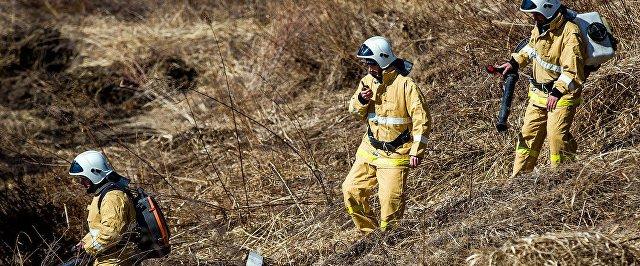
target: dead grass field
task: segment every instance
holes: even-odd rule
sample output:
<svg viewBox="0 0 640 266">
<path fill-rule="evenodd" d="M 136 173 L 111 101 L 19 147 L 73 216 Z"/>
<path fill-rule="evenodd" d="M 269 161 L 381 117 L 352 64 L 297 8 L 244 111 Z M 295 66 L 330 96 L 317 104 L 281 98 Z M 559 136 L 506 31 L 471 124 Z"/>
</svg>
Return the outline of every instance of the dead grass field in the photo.
<svg viewBox="0 0 640 266">
<path fill-rule="evenodd" d="M 310 265 L 452 265 L 640 265 L 640 88 L 640 9 L 635 1 L 564 1 L 578 11 L 599 11 L 607 17 L 621 43 L 617 56 L 589 78 L 573 129 L 579 145 L 579 161 L 550 170 L 544 154 L 535 173 L 509 180 L 516 139 L 526 104 L 525 77 L 530 70 L 523 70 L 514 101 L 508 133 L 499 135 L 494 129 L 501 93 L 500 80 L 484 73 L 484 65 L 505 61 L 516 43 L 529 34 L 531 23 L 513 1 L 277 1 L 184 1 L 167 4 L 162 1 L 77 1 L 73 4 L 57 1 L 6 1 L 0 4 L 0 233 L 0 263 L 20 265 L 56 265 L 71 254 L 66 250 L 86 232 L 85 206 L 91 200 L 67 174 L 68 162 L 85 149 L 104 150 L 117 170 L 156 195 L 171 225 L 173 252 L 167 259 L 148 261 L 145 265 L 240 265 L 248 250 L 258 250 L 272 265 Z M 365 127 L 347 114 L 347 102 L 364 70 L 354 55 L 359 44 L 372 34 L 392 38 L 396 54 L 415 63 L 412 75 L 426 96 L 435 122 L 424 164 L 410 173 L 406 215 L 397 231 L 359 236 L 343 208 L 340 185 L 349 169 Z M 204 13 L 213 20 L 210 26 L 201 18 Z"/>
</svg>

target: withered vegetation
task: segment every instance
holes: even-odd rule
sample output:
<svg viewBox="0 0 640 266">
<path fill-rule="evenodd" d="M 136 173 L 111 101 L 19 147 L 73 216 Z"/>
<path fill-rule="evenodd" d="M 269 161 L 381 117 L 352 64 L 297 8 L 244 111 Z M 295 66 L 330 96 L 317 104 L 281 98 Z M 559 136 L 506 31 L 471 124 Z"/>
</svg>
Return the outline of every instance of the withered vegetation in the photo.
<svg viewBox="0 0 640 266">
<path fill-rule="evenodd" d="M 597 11 L 606 16 L 620 42 L 618 56 L 589 77 L 573 129 L 579 145 L 579 160 L 551 170 L 544 154 L 535 172 L 509 180 L 515 142 L 526 104 L 526 69 L 516 92 L 508 133 L 499 135 L 494 129 L 501 91 L 499 79 L 484 73 L 484 66 L 506 60 L 516 43 L 530 34 L 531 22 L 514 1 L 229 1 L 108 1 L 6 1 L 0 4 L 0 264 L 57 264 L 71 255 L 68 249 L 87 229 L 85 207 L 90 199 L 66 173 L 69 162 L 76 154 L 88 149 L 104 150 L 117 170 L 157 196 L 171 225 L 173 252 L 168 258 L 154 261 L 148 265 L 241 264 L 248 250 L 258 250 L 270 263 L 299 265 L 466 264 L 482 265 L 547 264 L 579 265 L 592 264 L 639 265 L 640 171 L 640 78 L 640 10 L 633 1 L 564 1 L 578 11 Z M 365 70 L 353 54 L 361 42 L 373 34 L 392 38 L 397 55 L 416 63 L 412 75 L 428 100 L 435 123 L 424 164 L 411 172 L 407 187 L 407 209 L 401 225 L 395 231 L 359 236 L 342 206 L 340 185 L 349 168 L 366 127 L 347 114 L 347 102 Z"/>
</svg>

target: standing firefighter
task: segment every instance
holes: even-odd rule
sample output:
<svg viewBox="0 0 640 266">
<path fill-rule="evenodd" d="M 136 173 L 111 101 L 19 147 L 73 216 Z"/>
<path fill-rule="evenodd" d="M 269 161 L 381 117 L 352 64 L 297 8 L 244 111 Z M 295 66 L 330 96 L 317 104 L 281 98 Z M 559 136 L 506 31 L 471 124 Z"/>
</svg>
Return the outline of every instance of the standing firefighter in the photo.
<svg viewBox="0 0 640 266">
<path fill-rule="evenodd" d="M 524 0 L 519 10 L 531 14 L 535 22 L 528 44 L 518 52 L 513 54 L 510 62 L 500 65 L 505 69 L 504 74 L 516 72 L 521 68 L 532 62 L 533 77 L 530 81 L 529 101 L 524 118 L 524 124 L 519 135 L 513 171 L 513 177 L 521 172 L 529 172 L 535 167 L 538 156 L 546 136 L 549 140 L 551 165 L 555 167 L 561 163 L 574 159 L 577 148 L 576 142 L 570 131 L 577 107 L 581 101 L 582 87 L 585 80 L 584 68 L 585 48 L 578 25 L 565 18 L 565 9 L 558 0 Z"/>
<path fill-rule="evenodd" d="M 136 213 L 132 202 L 123 190 L 128 186 L 128 179 L 117 174 L 110 165 L 102 153 L 95 151 L 86 151 L 77 156 L 70 167 L 69 174 L 78 176 L 80 182 L 86 189 L 87 193 L 94 195 L 92 202 L 87 208 L 88 212 L 88 219 L 89 232 L 76 247 L 95 257 L 94 265 L 132 265 L 136 263 L 136 253 L 135 244 L 128 241 L 136 223 Z M 118 185 L 121 189 L 113 189 Z"/>
<path fill-rule="evenodd" d="M 398 221 L 402 216 L 405 205 L 405 185 L 409 167 L 415 167 L 419 165 L 424 154 L 427 138 L 431 128 L 431 118 L 422 93 L 413 80 L 407 76 L 410 71 L 411 63 L 397 58 L 392 51 L 389 41 L 383 37 L 378 36 L 367 39 L 357 52 L 357 57 L 363 59 L 368 68 L 369 74 L 360 80 L 358 87 L 350 101 L 349 111 L 362 120 L 366 120 L 368 128 L 356 153 L 356 160 L 342 186 L 346 208 L 358 229 L 368 233 L 377 227 L 378 223 L 368 202 L 376 185 L 379 185 L 378 193 L 381 209 L 380 228 L 384 230 Z"/>
</svg>

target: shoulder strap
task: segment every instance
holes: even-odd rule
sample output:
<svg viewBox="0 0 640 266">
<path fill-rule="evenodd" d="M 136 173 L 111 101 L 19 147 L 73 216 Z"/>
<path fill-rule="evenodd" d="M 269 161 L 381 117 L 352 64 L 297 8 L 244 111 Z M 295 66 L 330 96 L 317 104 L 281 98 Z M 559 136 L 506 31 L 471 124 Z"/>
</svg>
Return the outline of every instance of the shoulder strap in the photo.
<svg viewBox="0 0 640 266">
<path fill-rule="evenodd" d="M 578 14 L 576 11 L 568 8 L 566 8 L 562 11 L 561 11 L 565 17 L 566 20 L 570 21 L 574 21 L 576 18 Z"/>
<path fill-rule="evenodd" d="M 102 201 L 107 193 L 114 190 L 118 190 L 124 192 L 131 201 L 132 197 L 130 190 L 129 192 L 129 189 L 122 187 L 114 183 L 112 183 L 101 191 L 99 196 L 98 203 L 98 213 L 100 213 L 100 209 Z"/>
</svg>

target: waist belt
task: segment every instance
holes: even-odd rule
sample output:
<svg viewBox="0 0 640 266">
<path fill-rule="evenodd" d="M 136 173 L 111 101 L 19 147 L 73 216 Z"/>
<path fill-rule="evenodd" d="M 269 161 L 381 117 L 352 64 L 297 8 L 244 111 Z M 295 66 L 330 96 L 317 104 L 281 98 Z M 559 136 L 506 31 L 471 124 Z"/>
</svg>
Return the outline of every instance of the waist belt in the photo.
<svg viewBox="0 0 640 266">
<path fill-rule="evenodd" d="M 390 151 L 394 151 L 399 147 L 406 143 L 408 143 L 411 139 L 411 137 L 408 129 L 403 132 L 391 142 L 387 142 L 376 140 L 369 126 L 368 128 L 368 137 L 371 144 L 374 148 L 379 149 L 390 152 Z"/>
<path fill-rule="evenodd" d="M 553 88 L 555 81 L 552 81 L 548 83 L 539 83 L 534 80 L 533 78 L 529 79 L 530 84 L 537 89 L 543 91 L 543 92 L 548 94 Z"/>
</svg>

